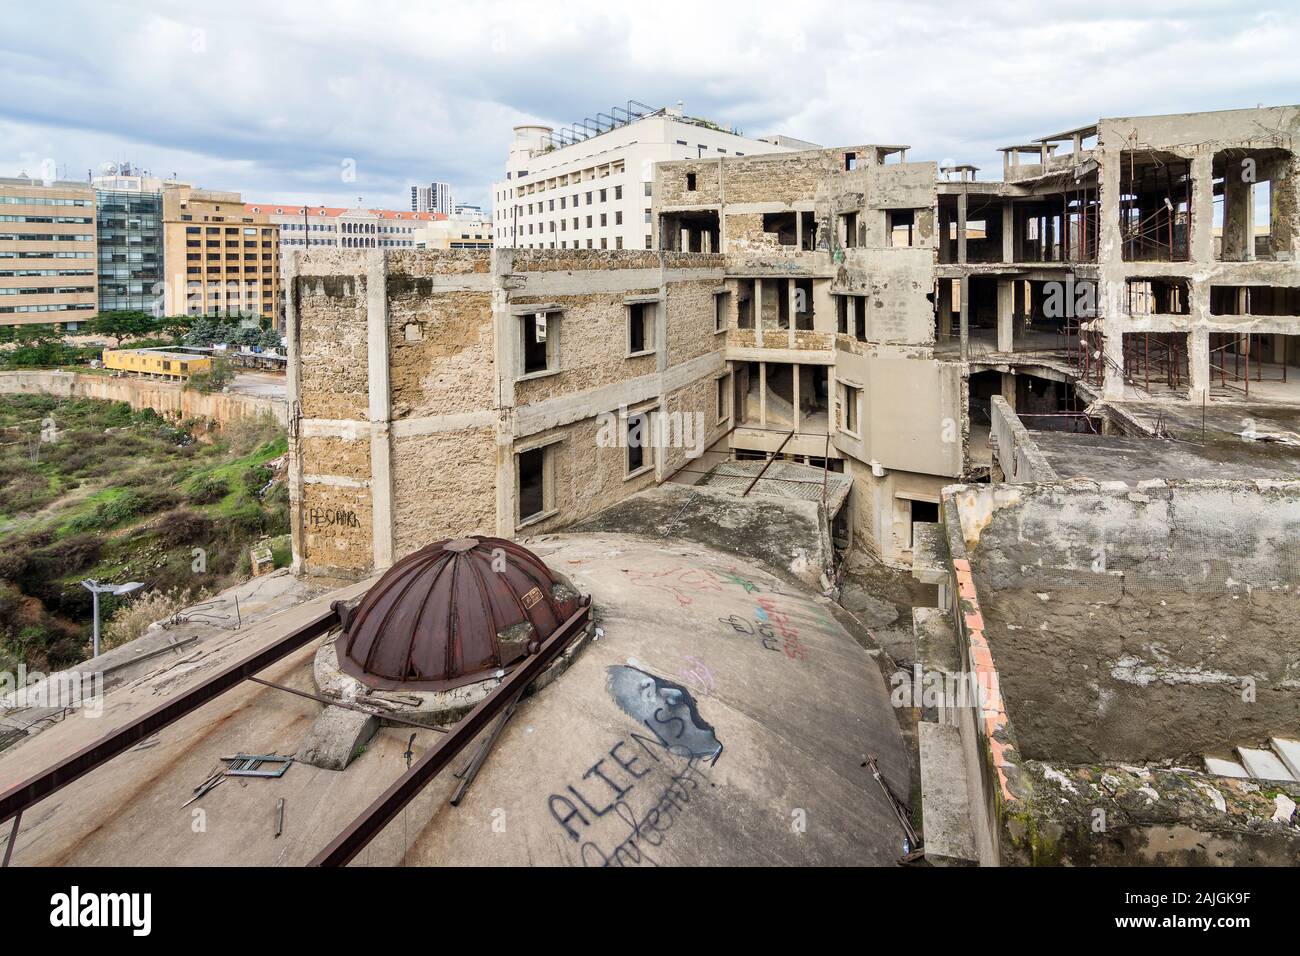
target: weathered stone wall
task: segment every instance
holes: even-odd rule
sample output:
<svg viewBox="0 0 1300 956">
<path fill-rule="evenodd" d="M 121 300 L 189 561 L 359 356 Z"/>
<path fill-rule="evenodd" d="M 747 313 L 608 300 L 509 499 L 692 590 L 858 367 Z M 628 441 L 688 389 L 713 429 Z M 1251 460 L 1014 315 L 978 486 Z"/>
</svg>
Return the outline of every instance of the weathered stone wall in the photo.
<svg viewBox="0 0 1300 956">
<path fill-rule="evenodd" d="M 60 398 L 87 398 L 105 401 L 124 401 L 134 409 L 150 408 L 161 414 L 183 419 L 204 419 L 222 426 L 236 419 L 270 415 L 283 425 L 287 423 L 288 411 L 287 401 L 226 392 L 208 393 L 166 382 L 134 377 L 113 377 L 56 370 L 0 371 L 0 394 L 45 394 Z"/>
</svg>

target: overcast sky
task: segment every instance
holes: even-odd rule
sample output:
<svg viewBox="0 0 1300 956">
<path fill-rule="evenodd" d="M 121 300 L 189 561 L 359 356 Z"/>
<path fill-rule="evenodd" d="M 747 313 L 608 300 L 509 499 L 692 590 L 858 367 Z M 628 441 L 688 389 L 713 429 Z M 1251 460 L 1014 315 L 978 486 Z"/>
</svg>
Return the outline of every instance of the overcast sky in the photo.
<svg viewBox="0 0 1300 956">
<path fill-rule="evenodd" d="M 546 2 L 224 1 L 214 4 L 5 1 L 0 24 L 0 175 L 35 174 L 52 158 L 61 176 L 79 180 L 106 161 L 125 161 L 205 187 L 239 190 L 249 199 L 405 208 L 409 183 L 447 180 L 458 200 L 488 204 L 491 181 L 501 177 L 513 125 L 531 120 L 562 126 L 633 99 L 658 107 L 684 100 L 687 112 L 756 135 L 779 132 L 827 145 L 870 142 L 911 144 L 909 158 L 974 162 L 985 179 L 1001 175 L 997 146 L 1065 130 L 1105 117 L 1300 103 L 1300 2 L 1093 1 L 1064 4 L 885 2 L 661 0 L 626 5 L 618 0 Z M 343 178 L 348 160 L 355 164 L 355 182 Z"/>
</svg>

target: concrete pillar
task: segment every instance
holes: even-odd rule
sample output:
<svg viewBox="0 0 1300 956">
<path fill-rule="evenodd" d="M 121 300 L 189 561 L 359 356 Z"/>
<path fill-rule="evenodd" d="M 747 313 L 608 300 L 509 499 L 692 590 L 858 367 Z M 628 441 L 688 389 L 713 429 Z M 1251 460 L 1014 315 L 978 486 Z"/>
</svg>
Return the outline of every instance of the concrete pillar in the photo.
<svg viewBox="0 0 1300 956">
<path fill-rule="evenodd" d="M 299 250 L 290 250 L 286 262 L 285 305 L 285 334 L 287 342 L 286 389 L 289 401 L 287 430 L 288 434 L 288 481 L 291 501 L 297 505 L 290 508 L 292 571 L 296 574 L 301 574 L 305 543 L 302 504 L 303 466 L 300 443 L 300 403 L 298 399 L 301 370 L 300 331 L 296 293 Z"/>
<path fill-rule="evenodd" d="M 968 200 L 967 194 L 964 192 L 958 195 L 958 211 L 957 260 L 958 264 L 965 264 L 967 260 L 967 222 Z M 963 324 L 965 310 L 963 301 Z"/>
<path fill-rule="evenodd" d="M 392 453 L 390 427 L 391 407 L 388 324 L 386 293 L 386 254 L 381 250 L 367 255 L 365 280 L 366 287 L 368 379 L 372 474 L 370 484 L 372 509 L 373 559 L 375 570 L 384 570 L 394 562 L 394 534 L 392 504 Z"/>
<path fill-rule="evenodd" d="M 792 380 L 793 426 L 796 432 L 800 431 L 801 412 L 800 408 L 801 394 L 801 380 L 802 366 L 798 364 L 791 364 Z"/>
<path fill-rule="evenodd" d="M 795 246 L 796 250 L 802 250 L 803 228 L 802 223 L 803 221 L 802 212 L 798 210 L 794 212 L 796 228 L 796 242 Z"/>
<path fill-rule="evenodd" d="M 962 276 L 959 281 L 960 309 L 960 358 L 963 363 L 969 360 L 969 333 L 970 303 L 970 276 Z"/>
<path fill-rule="evenodd" d="M 953 307 L 951 279 L 943 278 L 938 281 L 937 297 L 938 313 L 938 330 L 940 339 L 948 339 L 952 333 L 952 315 Z"/>
<path fill-rule="evenodd" d="M 1254 259 L 1253 200 L 1253 184 L 1240 180 L 1240 171 L 1230 167 L 1225 178 L 1225 215 L 1222 233 L 1223 259 L 1235 261 L 1250 261 Z"/>
<path fill-rule="evenodd" d="M 1191 255 L 1192 260 L 1207 263 L 1213 261 L 1214 226 L 1213 161 L 1211 152 L 1205 151 L 1192 158 L 1190 168 L 1192 178 Z"/>
<path fill-rule="evenodd" d="M 761 428 L 766 428 L 767 424 L 766 408 L 767 390 L 767 386 L 766 363 L 759 363 L 759 390 L 760 394 L 759 423 Z"/>
<path fill-rule="evenodd" d="M 754 292 L 752 306 L 754 314 L 755 341 L 757 346 L 762 347 L 763 343 L 763 319 L 762 296 L 763 280 L 756 277 L 753 281 Z"/>
<path fill-rule="evenodd" d="M 1002 260 L 1006 263 L 1015 262 L 1014 205 L 1012 200 L 1007 199 L 1002 208 L 1002 231 L 1003 247 Z"/>
<path fill-rule="evenodd" d="M 1198 404 L 1207 399 L 1210 383 L 1209 338 L 1209 331 L 1205 329 L 1193 329 L 1188 335 L 1190 387 L 1189 399 L 1193 404 Z"/>
<path fill-rule="evenodd" d="M 787 336 L 787 344 L 790 349 L 795 348 L 796 342 L 797 310 L 797 285 L 794 279 L 786 279 L 786 294 L 788 305 L 788 312 L 789 318 Z"/>
<path fill-rule="evenodd" d="M 1001 376 L 1001 391 L 1002 397 L 1006 400 L 1012 411 L 1016 411 L 1017 378 L 1014 373 L 1004 372 Z"/>
<path fill-rule="evenodd" d="M 1013 314 L 1014 294 L 1013 281 L 1008 279 L 999 279 L 997 290 L 997 347 L 999 352 L 1012 352 L 1014 347 L 1014 318 Z"/>
</svg>

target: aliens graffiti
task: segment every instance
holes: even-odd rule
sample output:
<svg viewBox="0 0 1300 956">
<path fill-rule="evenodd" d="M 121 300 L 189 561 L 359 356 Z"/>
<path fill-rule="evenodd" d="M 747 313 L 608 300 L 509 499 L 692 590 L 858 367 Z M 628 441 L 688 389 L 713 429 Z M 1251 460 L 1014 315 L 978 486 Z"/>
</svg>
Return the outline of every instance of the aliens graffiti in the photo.
<svg viewBox="0 0 1300 956">
<path fill-rule="evenodd" d="M 723 750 L 723 746 L 716 736 L 714 728 L 701 717 L 695 699 L 686 687 L 629 665 L 607 667 L 607 688 L 611 696 L 623 711 L 650 729 L 664 747 L 677 756 L 702 758 L 715 765 Z"/>
</svg>

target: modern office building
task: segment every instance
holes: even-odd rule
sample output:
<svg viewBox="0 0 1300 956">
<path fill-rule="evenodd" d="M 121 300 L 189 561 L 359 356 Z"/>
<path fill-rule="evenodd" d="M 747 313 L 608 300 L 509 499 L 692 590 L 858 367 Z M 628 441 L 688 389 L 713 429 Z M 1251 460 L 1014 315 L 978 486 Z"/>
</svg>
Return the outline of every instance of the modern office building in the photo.
<svg viewBox="0 0 1300 956">
<path fill-rule="evenodd" d="M 96 313 L 97 303 L 95 192 L 88 184 L 65 181 L 48 181 L 21 177 L 0 179 L 0 325 L 56 324 L 72 330 Z"/>
<path fill-rule="evenodd" d="M 164 274 L 162 193 L 155 190 L 96 189 L 97 235 L 98 307 L 100 311 L 128 310 L 153 311 L 161 309 Z"/>
<path fill-rule="evenodd" d="M 593 249 L 647 249 L 652 248 L 651 193 L 654 165 L 660 161 L 730 157 L 816 148 L 815 144 L 785 137 L 749 138 L 705 120 L 686 116 L 680 103 L 675 107 L 653 110 L 631 102 L 626 109 L 615 107 L 610 113 L 559 131 L 540 125 L 517 125 L 507 161 L 505 179 L 493 184 L 494 236 L 497 247 Z"/>
<path fill-rule="evenodd" d="M 196 189 L 178 184 L 164 188 L 162 195 L 167 314 L 230 316 L 274 320 L 278 317 L 279 275 L 279 227 L 266 215 L 247 211 L 239 193 Z"/>
<path fill-rule="evenodd" d="M 411 201 L 410 212 L 440 213 L 449 216 L 453 208 L 453 203 L 449 184 L 435 181 L 425 185 L 411 185 L 410 190 Z"/>
</svg>

